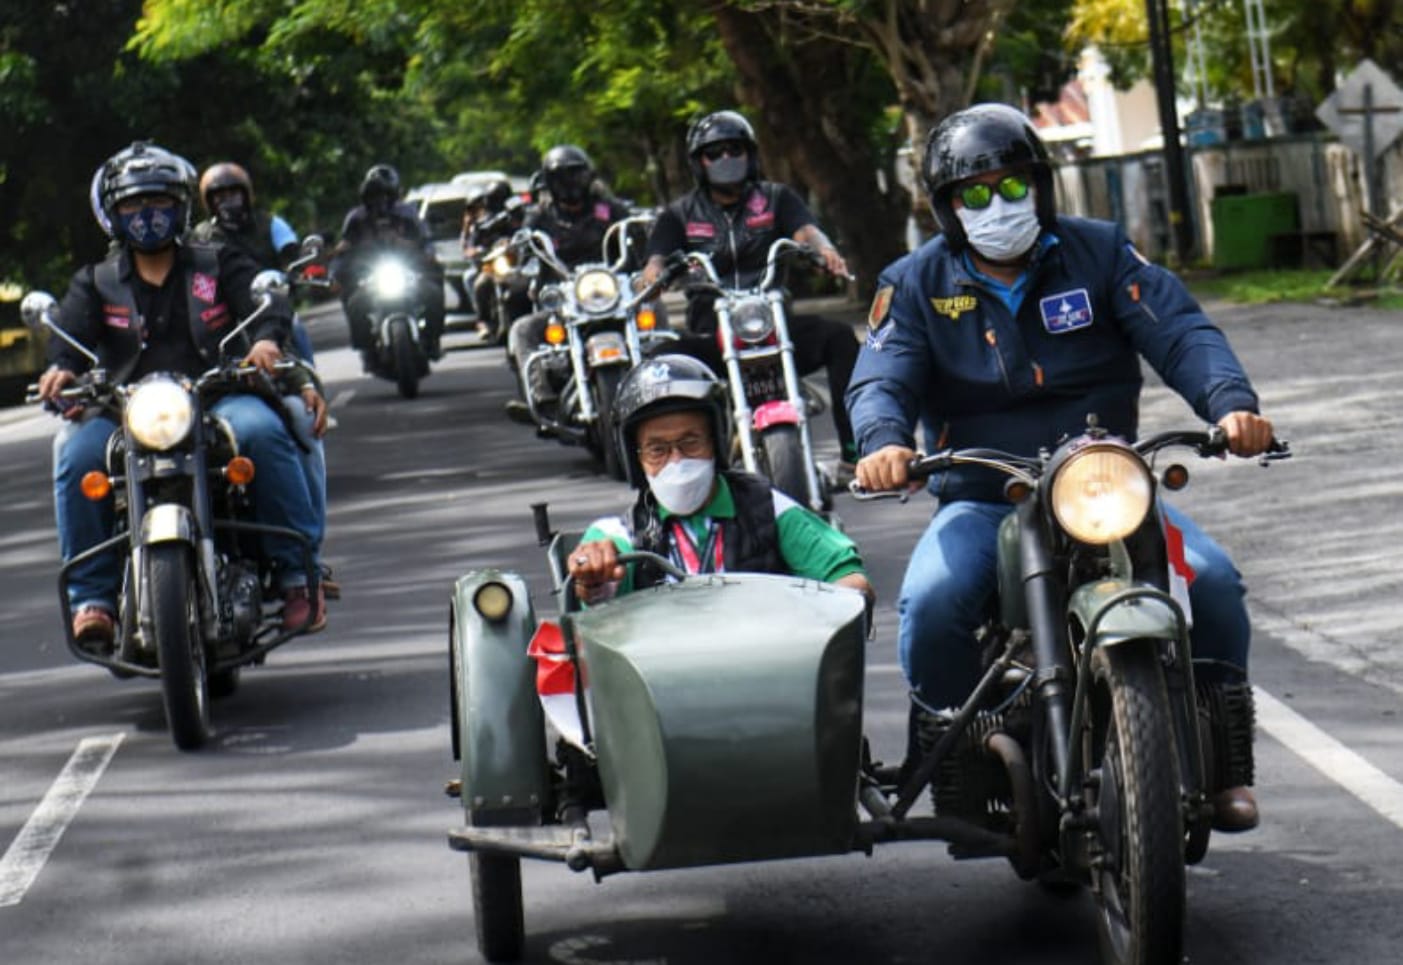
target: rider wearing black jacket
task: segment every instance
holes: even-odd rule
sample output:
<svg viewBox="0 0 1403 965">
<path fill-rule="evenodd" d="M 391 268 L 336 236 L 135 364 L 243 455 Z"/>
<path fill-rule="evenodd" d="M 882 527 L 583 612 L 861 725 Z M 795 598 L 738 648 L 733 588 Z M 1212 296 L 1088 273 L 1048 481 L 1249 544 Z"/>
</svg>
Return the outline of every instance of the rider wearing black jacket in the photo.
<svg viewBox="0 0 1403 965">
<path fill-rule="evenodd" d="M 372 294 L 356 283 L 373 256 L 385 251 L 399 251 L 411 259 L 412 266 L 419 274 L 419 295 L 425 311 L 427 352 L 433 360 L 441 357 L 440 341 L 445 315 L 442 267 L 435 258 L 429 233 L 413 206 L 399 201 L 401 184 L 398 172 L 389 164 L 376 164 L 368 170 L 360 187 L 361 204 L 347 213 L 334 254 L 332 276 L 340 286 L 351 335 L 352 346 L 360 350 L 367 371 L 371 370 L 373 361 L 370 357 L 373 345 L 369 316 Z"/>
<path fill-rule="evenodd" d="M 645 280 L 650 283 L 662 273 L 667 256 L 680 250 L 708 253 L 724 285 L 745 289 L 758 283 L 764 271 L 769 248 L 776 239 L 787 237 L 816 248 L 828 271 L 840 277 L 848 276 L 847 266 L 799 196 L 786 185 L 760 180 L 757 145 L 751 125 L 735 111 L 719 111 L 703 117 L 688 132 L 687 149 L 697 188 L 668 206 L 658 219 L 648 240 Z M 842 400 L 859 351 L 853 332 L 844 324 L 815 316 L 791 315 L 788 320 L 798 370 L 801 376 L 826 366 L 834 421 L 841 448 L 838 477 L 851 473 L 857 450 Z M 721 354 L 715 339 L 714 295 L 689 291 L 687 325 L 694 337 L 683 339 L 672 348 L 698 357 L 724 378 Z"/>
</svg>

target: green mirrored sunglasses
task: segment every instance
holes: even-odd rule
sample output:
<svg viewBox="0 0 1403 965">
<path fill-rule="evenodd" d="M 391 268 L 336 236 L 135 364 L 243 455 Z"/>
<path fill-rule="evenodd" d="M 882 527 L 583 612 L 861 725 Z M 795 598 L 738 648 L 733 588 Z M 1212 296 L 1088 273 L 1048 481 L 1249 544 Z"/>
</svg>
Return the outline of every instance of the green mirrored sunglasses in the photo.
<svg viewBox="0 0 1403 965">
<path fill-rule="evenodd" d="M 988 207 L 992 202 L 995 191 L 1006 201 L 1020 201 L 1027 197 L 1030 189 L 1028 177 L 1011 173 L 992 185 L 985 183 L 972 183 L 958 189 L 957 194 L 964 206 L 969 209 L 978 210 Z"/>
</svg>

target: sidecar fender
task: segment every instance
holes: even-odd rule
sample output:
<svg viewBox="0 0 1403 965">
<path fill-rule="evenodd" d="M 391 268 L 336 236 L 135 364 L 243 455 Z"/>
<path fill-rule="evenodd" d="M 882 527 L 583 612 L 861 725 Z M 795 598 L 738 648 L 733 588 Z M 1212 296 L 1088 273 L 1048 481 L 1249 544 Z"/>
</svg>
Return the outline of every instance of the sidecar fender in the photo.
<svg viewBox="0 0 1403 965">
<path fill-rule="evenodd" d="M 1082 585 L 1072 593 L 1068 606 L 1069 617 L 1080 624 L 1084 631 L 1091 631 L 1094 625 L 1098 645 L 1113 645 L 1134 639 L 1159 639 L 1172 641 L 1180 638 L 1184 631 L 1181 610 L 1168 594 L 1153 587 L 1124 580 L 1108 579 Z"/>
<path fill-rule="evenodd" d="M 536 691 L 534 662 L 527 657 L 527 647 L 536 623 L 525 582 L 518 574 L 491 569 L 471 571 L 456 582 L 452 601 L 450 651 L 453 746 L 461 764 L 462 800 L 470 824 L 538 824 L 549 801 L 549 783 L 543 715 Z M 512 605 L 504 617 L 494 621 L 484 616 L 473 602 L 479 590 L 493 582 L 509 591 Z"/>
<path fill-rule="evenodd" d="M 142 516 L 141 523 L 140 544 L 146 546 L 160 543 L 183 542 L 193 545 L 196 540 L 196 528 L 193 515 L 188 508 L 177 503 L 162 503 L 152 507 Z"/>
</svg>

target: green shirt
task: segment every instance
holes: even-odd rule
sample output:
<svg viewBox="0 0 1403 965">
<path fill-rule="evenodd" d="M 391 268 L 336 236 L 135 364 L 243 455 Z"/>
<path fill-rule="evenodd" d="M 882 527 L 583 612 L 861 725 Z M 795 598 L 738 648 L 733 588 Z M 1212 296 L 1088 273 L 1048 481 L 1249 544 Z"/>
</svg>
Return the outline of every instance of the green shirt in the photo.
<svg viewBox="0 0 1403 965">
<path fill-rule="evenodd" d="M 851 574 L 864 572 L 863 562 L 854 541 L 785 494 L 771 487 L 780 554 L 792 574 L 813 580 L 832 582 Z M 659 506 L 659 515 L 662 520 L 679 519 L 688 529 L 698 547 L 705 546 L 715 520 L 735 518 L 736 510 L 733 494 L 725 478 L 718 475 L 715 490 L 709 501 L 698 511 L 688 516 L 680 517 Z M 611 538 L 621 554 L 633 550 L 632 535 L 625 520 L 619 517 L 606 517 L 591 524 L 582 537 L 582 542 Z M 616 593 L 630 592 L 633 587 L 633 567 L 631 563 Z"/>
</svg>

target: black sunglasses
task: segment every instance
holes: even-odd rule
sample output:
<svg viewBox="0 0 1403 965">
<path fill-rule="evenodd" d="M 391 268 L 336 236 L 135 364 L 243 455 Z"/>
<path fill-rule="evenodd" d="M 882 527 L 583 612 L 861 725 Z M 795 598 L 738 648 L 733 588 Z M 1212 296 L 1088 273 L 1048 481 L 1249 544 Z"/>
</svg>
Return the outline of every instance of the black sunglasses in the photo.
<svg viewBox="0 0 1403 965">
<path fill-rule="evenodd" d="M 1025 175 L 1011 174 L 1005 176 L 993 185 L 978 182 L 969 184 L 957 189 L 956 193 L 965 207 L 974 210 L 984 209 L 992 203 L 995 191 L 1005 200 L 1011 202 L 1020 201 L 1027 197 L 1030 188 L 1029 179 Z"/>
<path fill-rule="evenodd" d="M 707 160 L 714 161 L 724 156 L 740 157 L 746 155 L 748 147 L 741 141 L 726 141 L 706 145 L 701 151 L 702 156 Z"/>
</svg>

